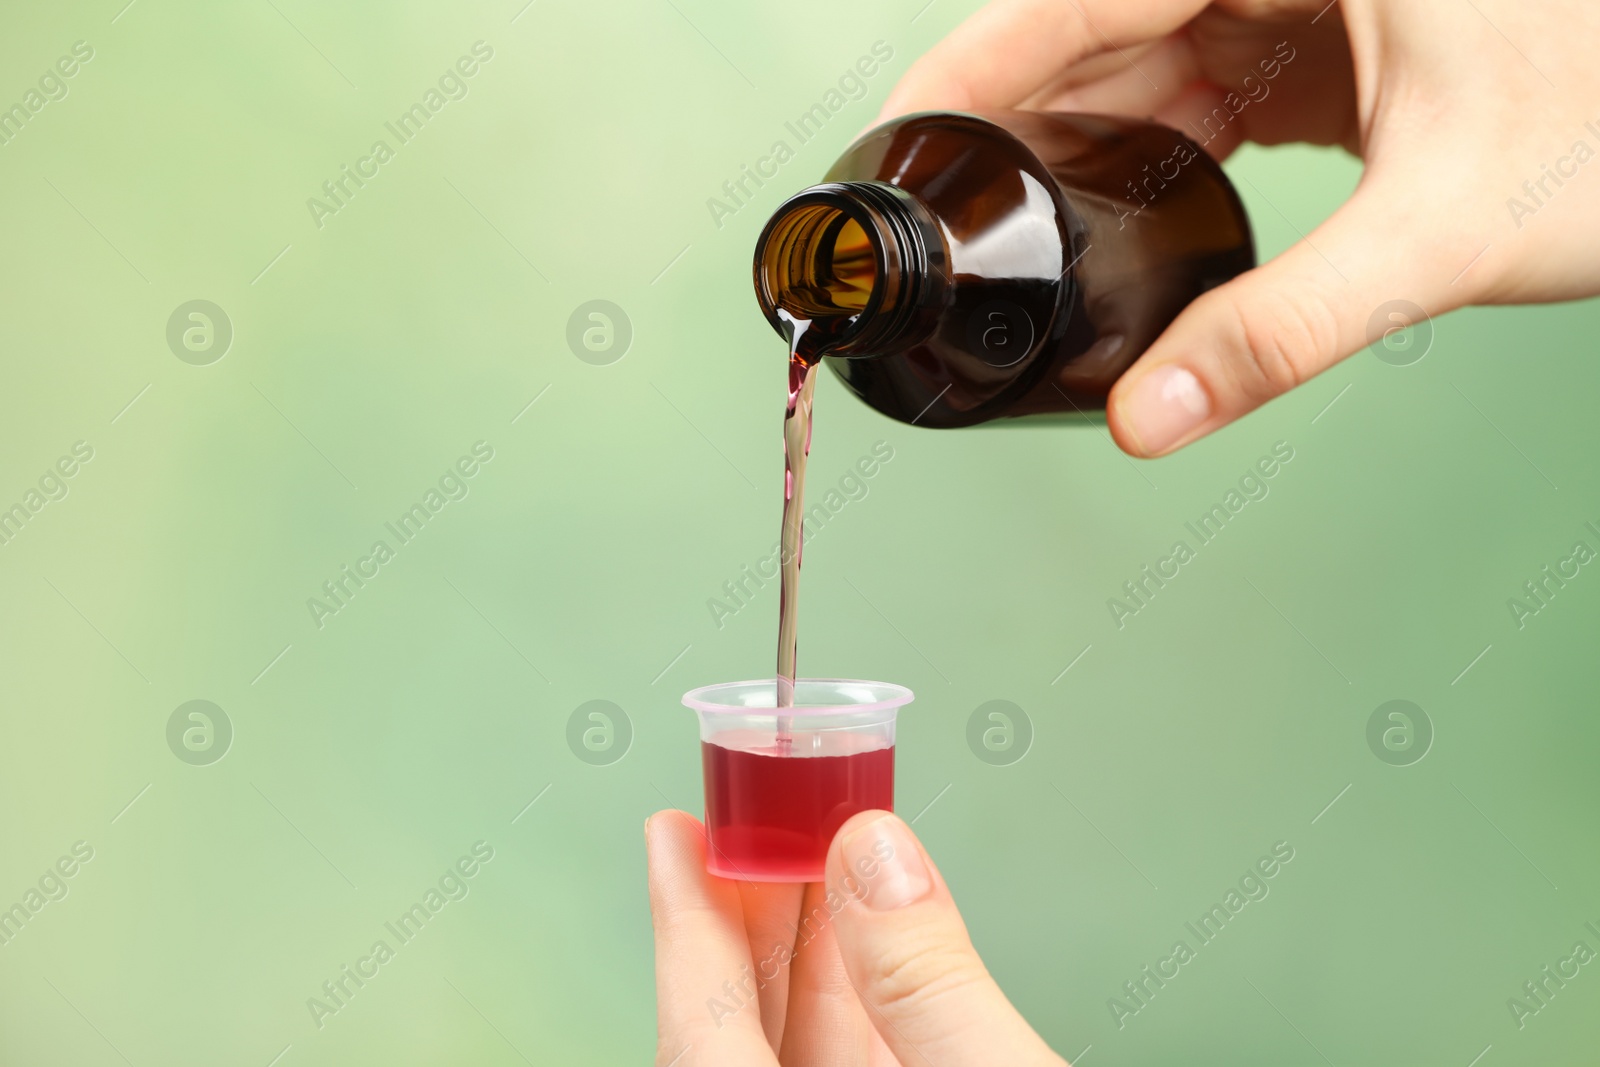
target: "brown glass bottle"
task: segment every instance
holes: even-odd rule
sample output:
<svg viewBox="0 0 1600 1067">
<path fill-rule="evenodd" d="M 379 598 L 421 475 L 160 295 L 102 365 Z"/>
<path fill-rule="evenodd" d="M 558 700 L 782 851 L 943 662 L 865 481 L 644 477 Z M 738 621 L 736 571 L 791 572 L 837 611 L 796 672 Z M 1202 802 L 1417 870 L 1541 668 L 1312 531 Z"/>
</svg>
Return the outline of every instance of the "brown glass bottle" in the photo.
<svg viewBox="0 0 1600 1067">
<path fill-rule="evenodd" d="M 957 428 L 1007 416 L 1071 416 L 1103 410 L 1111 385 L 1191 300 L 1255 265 L 1252 236 L 1241 201 L 1219 166 L 1186 136 L 1158 124 L 1113 117 L 1026 112 L 926 113 L 892 121 L 861 137 L 817 184 L 781 204 L 760 235 L 754 260 L 755 287 L 763 311 L 801 361 L 825 360 L 853 393 L 885 415 L 920 426 Z"/>
</svg>

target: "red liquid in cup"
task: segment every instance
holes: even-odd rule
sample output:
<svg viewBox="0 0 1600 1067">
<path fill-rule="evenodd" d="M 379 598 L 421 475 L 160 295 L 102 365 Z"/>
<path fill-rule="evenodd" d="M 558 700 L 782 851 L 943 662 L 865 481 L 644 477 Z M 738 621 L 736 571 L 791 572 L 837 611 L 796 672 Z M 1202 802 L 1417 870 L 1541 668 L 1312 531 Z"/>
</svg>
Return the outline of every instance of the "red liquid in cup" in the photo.
<svg viewBox="0 0 1600 1067">
<path fill-rule="evenodd" d="M 716 875 L 739 880 L 822 881 L 828 847 L 841 825 L 854 814 L 867 809 L 893 810 L 893 746 L 848 755 L 785 757 L 772 752 L 736 750 L 703 741 L 702 750 L 705 781 L 705 822 L 711 843 L 707 867 Z"/>
</svg>

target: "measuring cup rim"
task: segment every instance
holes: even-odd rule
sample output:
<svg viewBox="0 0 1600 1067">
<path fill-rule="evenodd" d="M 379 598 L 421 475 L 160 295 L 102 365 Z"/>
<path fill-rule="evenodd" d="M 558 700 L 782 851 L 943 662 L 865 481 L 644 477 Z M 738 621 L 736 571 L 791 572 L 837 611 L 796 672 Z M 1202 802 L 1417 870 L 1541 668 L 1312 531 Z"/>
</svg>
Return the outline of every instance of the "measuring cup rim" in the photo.
<svg viewBox="0 0 1600 1067">
<path fill-rule="evenodd" d="M 852 714 L 895 709 L 912 702 L 914 695 L 908 688 L 891 683 L 854 679 L 816 678 L 802 678 L 796 680 L 796 688 L 822 686 L 870 686 L 881 698 L 873 701 L 822 705 L 797 705 L 792 710 L 794 714 L 805 717 L 834 714 Z M 714 693 L 738 690 L 743 687 L 767 687 L 776 696 L 776 679 L 754 679 L 745 681 L 718 683 L 700 687 L 685 693 L 682 699 L 684 706 L 703 713 L 751 714 L 787 712 L 791 709 L 779 709 L 773 704 L 734 704 L 708 699 Z"/>
</svg>

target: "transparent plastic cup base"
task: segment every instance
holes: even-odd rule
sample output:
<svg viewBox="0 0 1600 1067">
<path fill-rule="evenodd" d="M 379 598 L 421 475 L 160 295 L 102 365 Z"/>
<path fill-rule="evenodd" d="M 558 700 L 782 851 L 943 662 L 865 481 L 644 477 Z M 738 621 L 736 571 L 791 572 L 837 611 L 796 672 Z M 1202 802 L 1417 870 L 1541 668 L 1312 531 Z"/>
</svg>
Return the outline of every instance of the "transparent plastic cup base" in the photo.
<svg viewBox="0 0 1600 1067">
<path fill-rule="evenodd" d="M 796 682 L 793 708 L 776 708 L 776 681 L 768 679 L 706 686 L 684 694 L 683 703 L 700 715 L 709 872 L 718 876 L 745 881 L 804 882 L 822 881 L 828 848 L 839 827 L 855 813 L 872 809 L 892 810 L 896 713 L 914 698 L 910 689 L 888 683 L 835 679 L 801 679 Z"/>
</svg>

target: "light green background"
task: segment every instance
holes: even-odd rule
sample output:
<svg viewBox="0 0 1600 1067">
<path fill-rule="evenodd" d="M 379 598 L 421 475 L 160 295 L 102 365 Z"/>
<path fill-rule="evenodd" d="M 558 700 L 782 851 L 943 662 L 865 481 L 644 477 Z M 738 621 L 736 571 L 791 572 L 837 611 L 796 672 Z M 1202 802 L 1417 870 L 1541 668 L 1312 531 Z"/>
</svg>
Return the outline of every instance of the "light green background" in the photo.
<svg viewBox="0 0 1600 1067">
<path fill-rule="evenodd" d="M 653 983 L 640 824 L 653 809 L 700 806 L 697 740 L 683 689 L 770 671 L 777 605 L 771 586 L 719 631 L 705 604 L 777 537 L 783 362 L 750 292 L 748 260 L 757 228 L 782 196 L 816 178 L 870 118 L 895 77 L 971 8 L 954 0 L 761 6 L 680 0 L 332 6 L 294 0 L 104 2 L 7 10 L 0 38 L 0 103 L 16 100 L 79 39 L 95 56 L 0 154 L 0 506 L 10 506 L 79 439 L 95 456 L 0 554 L 1 908 L 81 839 L 95 855 L 0 953 L 0 1063 L 29 1065 L 646 1063 L 654 1046 Z M 1594 650 L 1600 583 L 1589 567 L 1519 631 L 1505 601 L 1600 521 L 1594 304 L 1449 315 L 1421 363 L 1394 368 L 1365 353 L 1178 458 L 1135 465 L 1093 427 L 923 432 L 884 420 L 824 380 L 811 471 L 821 486 L 885 439 L 895 457 L 808 547 L 801 660 L 805 673 L 892 679 L 919 693 L 901 728 L 898 801 L 940 863 L 999 982 L 1057 1050 L 1095 1064 L 1456 1064 L 1592 1063 L 1600 968 L 1592 963 L 1519 1031 L 1505 1001 L 1600 923 Z M 1285 248 L 1350 192 L 1359 167 L 1336 152 L 1245 150 L 1232 161 L 1266 256 Z M 895 58 L 755 199 L 718 230 L 704 204 L 880 39 Z M 1279 440 L 1295 460 L 1122 631 L 1105 604 Z M 1106 1005 L 1279 840 L 1296 851 L 1270 887 L 1120 1030 Z M 480 439 L 495 455 L 428 527 L 319 630 L 305 604 Z M 494 59 L 321 230 L 305 204 L 479 39 Z M 320 1030 L 305 1003 L 480 839 L 495 858 Z M 1422 706 L 1437 735 L 1421 763 L 1391 767 L 1367 748 L 1368 716 L 1397 697 Z M 189 699 L 216 701 L 236 731 L 225 759 L 192 767 L 167 748 L 167 718 Z M 593 298 L 624 307 L 635 335 L 621 362 L 595 367 L 567 350 L 567 316 Z M 1021 762 L 992 767 L 967 748 L 967 717 L 995 698 L 1021 705 L 1036 736 Z M 235 337 L 219 363 L 189 366 L 166 347 L 168 315 L 194 298 L 225 308 Z M 610 766 L 580 762 L 565 739 L 574 708 L 614 700 L 632 720 L 632 749 Z"/>
</svg>

